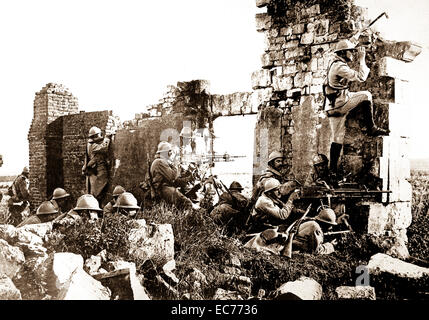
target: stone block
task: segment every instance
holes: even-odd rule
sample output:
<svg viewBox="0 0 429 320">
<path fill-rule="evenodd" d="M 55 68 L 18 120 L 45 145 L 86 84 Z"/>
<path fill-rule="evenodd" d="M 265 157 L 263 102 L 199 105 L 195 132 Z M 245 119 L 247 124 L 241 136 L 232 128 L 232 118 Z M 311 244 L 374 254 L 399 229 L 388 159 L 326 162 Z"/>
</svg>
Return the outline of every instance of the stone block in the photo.
<svg viewBox="0 0 429 320">
<path fill-rule="evenodd" d="M 313 43 L 314 37 L 314 36 L 313 32 L 308 32 L 303 34 L 302 34 L 301 38 L 300 43 L 304 45 L 308 45 L 312 43 Z"/>
<path fill-rule="evenodd" d="M 340 286 L 342 287 L 337 287 L 335 291 L 337 295 L 337 298 L 343 300 L 341 299 L 365 300 L 376 300 L 376 296 L 374 287 L 368 286 L 358 286 L 354 287 L 348 286 Z"/>
<path fill-rule="evenodd" d="M 0 274 L 0 300 L 22 300 L 21 294 L 12 281 L 9 277 L 3 274 Z"/>
<path fill-rule="evenodd" d="M 255 16 L 256 24 L 256 28 L 258 32 L 264 31 L 270 29 L 272 25 L 271 17 L 266 13 L 257 13 Z"/>
<path fill-rule="evenodd" d="M 273 76 L 273 90 L 276 91 L 282 91 L 289 90 L 293 88 L 293 79 L 292 77 L 278 76 Z"/>
<path fill-rule="evenodd" d="M 133 257 L 141 260 L 142 262 L 150 260 L 156 265 L 162 266 L 166 263 L 174 258 L 174 237 L 171 224 L 150 224 L 142 228 L 132 229 L 129 234 L 130 248 L 129 254 Z"/>
<path fill-rule="evenodd" d="M 270 54 L 268 53 L 263 53 L 261 56 L 261 60 L 262 68 L 269 68 L 273 66 L 274 64 L 273 60 L 270 58 Z"/>
<path fill-rule="evenodd" d="M 415 43 L 408 41 L 397 42 L 395 41 L 384 41 L 382 45 L 378 49 L 379 53 L 384 56 L 391 57 L 395 59 L 400 60 L 407 62 L 412 62 L 420 54 L 422 50 L 421 46 Z"/>
<path fill-rule="evenodd" d="M 368 213 L 368 233 L 377 236 L 382 236 L 389 232 L 398 232 L 398 230 L 403 230 L 409 227 L 412 221 L 411 204 L 410 202 L 397 202 L 384 205 L 380 203 L 367 202 L 361 204 L 367 207 Z"/>
<path fill-rule="evenodd" d="M 98 281 L 93 278 L 89 275 L 82 269 L 77 269 L 71 274 L 71 278 L 64 285 L 58 294 L 57 299 L 60 300 L 110 300 L 110 290 L 106 288 Z"/>
<path fill-rule="evenodd" d="M 270 71 L 266 69 L 262 69 L 252 73 L 251 78 L 252 87 L 254 90 L 256 89 L 268 87 L 271 83 L 271 78 Z"/>
<path fill-rule="evenodd" d="M 139 278 L 137 275 L 135 263 L 120 260 L 112 262 L 112 266 L 114 267 L 115 271 L 127 271 L 122 273 L 122 275 L 116 276 L 114 280 L 108 281 L 101 280 L 102 284 L 109 288 L 114 295 L 118 288 L 121 292 L 125 289 L 132 293 L 132 299 L 137 300 L 150 300 L 145 288 L 143 287 Z M 100 276 L 107 280 L 105 273 Z M 93 276 L 96 278 L 98 276 Z"/>
<path fill-rule="evenodd" d="M 55 278 L 55 284 L 58 289 L 62 289 L 70 280 L 73 274 L 78 270 L 83 270 L 83 266 L 84 262 L 82 256 L 76 254 L 64 252 L 65 253 L 55 253 L 54 255 L 52 268 L 53 274 Z"/>
<path fill-rule="evenodd" d="M 271 0 L 256 0 L 256 6 L 259 8 L 267 6 L 269 3 L 270 5 Z"/>
<path fill-rule="evenodd" d="M 403 80 L 409 80 L 409 73 L 406 65 L 405 62 L 395 59 L 391 57 L 384 57 L 377 61 L 378 69 L 378 75 L 381 76 L 386 76 L 395 78 Z"/>
<path fill-rule="evenodd" d="M 250 98 L 252 107 L 252 112 L 258 112 L 258 108 L 261 106 L 265 105 L 266 103 L 270 101 L 273 92 L 273 88 L 267 88 L 263 89 L 258 89 L 253 91 Z"/>
<path fill-rule="evenodd" d="M 412 278 L 417 279 L 429 275 L 429 268 L 422 267 L 409 263 L 405 262 L 401 260 L 382 253 L 378 253 L 372 256 L 367 266 L 368 270 L 371 275 L 377 275 L 383 272 L 389 273 L 389 274 L 403 278 Z"/>
<path fill-rule="evenodd" d="M 12 279 L 19 271 L 21 267 L 25 261 L 25 257 L 23 253 L 20 248 L 9 245 L 5 240 L 0 239 L 0 274 L 3 274 Z"/>
<path fill-rule="evenodd" d="M 296 35 L 297 34 L 303 34 L 305 31 L 305 24 L 303 23 L 299 23 L 301 24 L 296 24 L 292 26 L 292 34 Z"/>
<path fill-rule="evenodd" d="M 47 249 L 44 247 L 40 245 L 36 245 L 31 243 L 27 243 L 17 242 L 15 245 L 20 248 L 23 252 L 26 259 L 30 258 L 39 257 L 46 257 L 47 255 Z"/>
<path fill-rule="evenodd" d="M 320 300 L 322 296 L 322 286 L 318 282 L 311 278 L 306 277 L 302 277 L 297 280 L 288 282 L 284 284 L 276 290 L 277 299 L 282 300 Z"/>
<path fill-rule="evenodd" d="M 285 36 L 291 36 L 292 34 L 292 28 L 289 26 L 285 27 L 284 27 L 280 29 L 280 35 Z"/>
<path fill-rule="evenodd" d="M 44 237 L 52 231 L 52 222 L 48 222 L 46 223 L 34 224 L 22 226 L 23 227 L 18 228 L 19 231 L 17 232 L 25 231 L 34 233 L 34 234 L 43 239 Z"/>
</svg>

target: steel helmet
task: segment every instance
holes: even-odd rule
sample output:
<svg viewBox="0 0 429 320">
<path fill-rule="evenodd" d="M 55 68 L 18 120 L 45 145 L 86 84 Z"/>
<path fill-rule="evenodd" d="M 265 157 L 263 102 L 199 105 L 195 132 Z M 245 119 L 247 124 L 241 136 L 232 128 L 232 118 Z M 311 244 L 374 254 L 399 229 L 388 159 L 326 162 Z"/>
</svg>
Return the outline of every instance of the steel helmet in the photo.
<svg viewBox="0 0 429 320">
<path fill-rule="evenodd" d="M 53 214 L 58 213 L 58 211 L 50 201 L 44 201 L 38 208 L 36 212 L 36 215 L 42 215 Z"/>
<path fill-rule="evenodd" d="M 229 189 L 230 190 L 239 190 L 239 191 L 243 190 L 243 188 L 239 182 L 235 181 L 233 181 L 230 186 Z"/>
<path fill-rule="evenodd" d="M 340 51 L 349 50 L 356 50 L 355 45 L 351 41 L 347 39 L 343 39 L 338 42 L 334 51 L 335 53 Z"/>
<path fill-rule="evenodd" d="M 53 193 L 52 199 L 54 200 L 67 197 L 71 195 L 67 193 L 64 189 L 60 188 L 56 188 L 53 192 Z"/>
<path fill-rule="evenodd" d="M 274 160 L 278 158 L 284 158 L 284 156 L 278 151 L 273 151 L 269 156 L 268 163 L 269 163 Z"/>
<path fill-rule="evenodd" d="M 273 178 L 269 178 L 264 184 L 264 192 L 268 192 L 272 190 L 276 189 L 281 185 L 279 181 L 277 179 Z"/>
<path fill-rule="evenodd" d="M 119 185 L 115 187 L 112 194 L 114 197 L 117 196 L 118 196 L 125 192 L 125 189 L 121 186 Z"/>
<path fill-rule="evenodd" d="M 77 206 L 73 209 L 76 211 L 81 210 L 88 210 L 103 211 L 99 206 L 98 200 L 92 195 L 90 194 L 85 194 L 78 198 L 76 205 Z"/>
<path fill-rule="evenodd" d="M 91 127 L 89 131 L 88 136 L 90 138 L 96 135 L 101 133 L 101 129 L 95 126 L 94 126 L 92 127 Z"/>
<path fill-rule="evenodd" d="M 321 221 L 331 225 L 337 225 L 336 220 L 336 215 L 334 211 L 330 208 L 324 208 L 326 209 L 322 209 L 316 217 L 315 220 Z"/>
<path fill-rule="evenodd" d="M 29 170 L 27 166 L 25 166 L 22 171 L 22 174 L 29 174 Z"/>
<path fill-rule="evenodd" d="M 163 141 L 159 143 L 157 152 L 156 153 L 166 152 L 167 151 L 171 151 L 172 149 L 172 148 L 171 144 L 165 141 Z"/>
<path fill-rule="evenodd" d="M 133 194 L 128 192 L 125 192 L 121 194 L 116 202 L 113 206 L 115 208 L 135 209 L 140 209 L 140 208 L 137 203 L 137 201 Z"/>
</svg>

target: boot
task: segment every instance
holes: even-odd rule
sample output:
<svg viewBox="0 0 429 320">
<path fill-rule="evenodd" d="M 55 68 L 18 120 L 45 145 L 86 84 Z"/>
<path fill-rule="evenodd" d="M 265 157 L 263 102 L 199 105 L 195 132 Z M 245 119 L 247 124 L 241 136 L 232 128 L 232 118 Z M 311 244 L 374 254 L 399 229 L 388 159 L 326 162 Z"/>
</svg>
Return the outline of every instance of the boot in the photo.
<svg viewBox="0 0 429 320">
<path fill-rule="evenodd" d="M 332 143 L 331 144 L 330 153 L 330 157 L 329 168 L 331 173 L 338 173 L 338 163 L 340 156 L 342 148 L 342 144 L 339 144 L 334 142 Z"/>
<path fill-rule="evenodd" d="M 366 120 L 366 125 L 368 132 L 368 134 L 372 136 L 387 135 L 391 132 L 390 131 L 379 127 L 375 125 L 373 114 L 373 110 L 372 103 L 371 101 L 366 101 L 362 103 L 362 107 L 364 111 L 364 117 Z"/>
<path fill-rule="evenodd" d="M 335 143 L 331 143 L 330 154 L 330 160 L 329 164 L 330 174 L 330 184 L 334 187 L 338 187 L 338 179 L 339 181 L 338 172 L 338 163 L 340 156 L 342 148 L 342 144 Z"/>
</svg>

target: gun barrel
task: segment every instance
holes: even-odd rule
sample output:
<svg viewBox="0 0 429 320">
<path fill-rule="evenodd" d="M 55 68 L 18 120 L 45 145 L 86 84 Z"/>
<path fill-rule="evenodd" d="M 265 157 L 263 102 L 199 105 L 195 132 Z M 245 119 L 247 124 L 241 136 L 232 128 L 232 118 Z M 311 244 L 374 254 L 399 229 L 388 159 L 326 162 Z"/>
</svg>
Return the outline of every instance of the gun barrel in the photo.
<svg viewBox="0 0 429 320">
<path fill-rule="evenodd" d="M 350 233 L 353 231 L 349 230 L 346 230 L 342 231 L 328 232 L 324 233 L 324 236 L 334 235 L 343 234 Z"/>
</svg>

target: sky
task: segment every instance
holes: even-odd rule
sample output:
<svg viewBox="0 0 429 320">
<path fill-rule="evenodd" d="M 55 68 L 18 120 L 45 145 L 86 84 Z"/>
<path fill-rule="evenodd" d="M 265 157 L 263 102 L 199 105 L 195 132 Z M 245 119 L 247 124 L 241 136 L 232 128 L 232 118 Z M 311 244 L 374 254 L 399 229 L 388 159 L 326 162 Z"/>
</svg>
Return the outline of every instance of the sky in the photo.
<svg viewBox="0 0 429 320">
<path fill-rule="evenodd" d="M 255 7 L 255 0 L 162 0 L 152 1 L 130 0 L 72 0 L 16 0 L 12 1 L 0 0 L 0 152 L 3 156 L 4 163 L 0 170 L 0 175 L 18 174 L 28 162 L 28 147 L 27 136 L 33 114 L 33 101 L 36 92 L 49 82 L 62 83 L 78 98 L 81 111 L 111 110 L 123 120 L 133 119 L 135 113 L 143 112 L 147 105 L 157 103 L 170 84 L 196 79 L 205 79 L 211 82 L 211 92 L 223 94 L 241 91 L 251 91 L 250 73 L 261 68 L 260 58 L 264 47 L 263 34 L 256 32 L 254 15 L 262 10 Z M 386 39 L 415 41 L 423 46 L 423 51 L 413 63 L 407 65 L 413 85 L 408 107 L 410 111 L 408 122 L 410 127 L 410 158 L 429 157 L 426 139 L 427 116 L 426 77 L 429 71 L 428 55 L 429 43 L 429 0 L 356 0 L 358 4 L 368 7 L 370 18 L 374 18 L 383 11 L 387 11 L 390 18 L 380 20 L 376 26 Z"/>
</svg>

